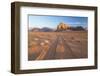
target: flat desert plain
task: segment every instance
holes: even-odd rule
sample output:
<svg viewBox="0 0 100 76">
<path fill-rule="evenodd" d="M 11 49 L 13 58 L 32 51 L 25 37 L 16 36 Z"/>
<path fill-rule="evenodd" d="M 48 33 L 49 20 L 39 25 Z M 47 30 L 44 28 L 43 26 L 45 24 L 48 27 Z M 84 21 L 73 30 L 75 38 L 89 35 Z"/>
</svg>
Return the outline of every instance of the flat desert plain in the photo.
<svg viewBox="0 0 100 76">
<path fill-rule="evenodd" d="M 61 59 L 72 59 L 87 58 L 88 56 L 88 43 L 87 39 L 88 41 L 87 34 L 88 36 L 87 31 L 76 31 L 60 32 L 35 32 L 29 31 L 28 34 L 28 58 L 29 62 L 31 60 L 46 60 Z"/>
</svg>

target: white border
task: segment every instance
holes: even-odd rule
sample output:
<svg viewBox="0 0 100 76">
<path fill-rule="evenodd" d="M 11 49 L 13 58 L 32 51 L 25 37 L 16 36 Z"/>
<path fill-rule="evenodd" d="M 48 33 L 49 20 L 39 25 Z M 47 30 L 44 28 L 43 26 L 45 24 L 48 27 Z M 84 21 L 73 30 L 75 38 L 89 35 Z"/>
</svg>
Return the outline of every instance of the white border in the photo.
<svg viewBox="0 0 100 76">
<path fill-rule="evenodd" d="M 20 35 L 20 45 L 21 43 L 20 48 L 20 68 L 21 70 L 30 69 L 36 69 L 51 68 L 67 67 L 83 66 L 87 66 L 94 65 L 94 11 L 83 10 L 63 9 L 48 8 L 34 7 L 21 7 L 20 10 L 20 32 L 21 30 Z M 28 34 L 27 29 L 28 31 L 27 25 L 28 27 L 27 22 L 27 15 L 29 14 L 44 15 L 52 15 L 67 16 L 77 16 L 88 17 L 88 57 L 87 59 L 83 58 L 85 59 L 71 59 L 55 60 L 47 60 L 41 61 L 43 60 L 39 61 L 28 61 L 28 42 L 27 44 L 28 40 Z"/>
</svg>

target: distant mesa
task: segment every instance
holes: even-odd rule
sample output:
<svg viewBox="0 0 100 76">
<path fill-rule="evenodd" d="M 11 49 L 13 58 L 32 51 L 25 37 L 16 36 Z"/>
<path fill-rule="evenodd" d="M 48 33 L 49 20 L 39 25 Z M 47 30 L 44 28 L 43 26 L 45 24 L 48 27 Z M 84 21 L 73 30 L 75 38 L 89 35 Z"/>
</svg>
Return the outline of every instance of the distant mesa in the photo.
<svg viewBox="0 0 100 76">
<path fill-rule="evenodd" d="M 78 26 L 74 27 L 69 25 L 70 24 L 66 24 L 62 22 L 60 23 L 59 23 L 56 29 L 48 28 L 50 27 L 37 28 L 33 28 L 30 30 L 28 31 L 37 32 L 60 32 L 73 31 L 83 31 L 87 29 L 82 27 L 83 26 Z"/>
<path fill-rule="evenodd" d="M 81 26 L 72 26 L 68 24 L 66 24 L 62 22 L 57 26 L 57 30 L 55 31 L 60 32 L 73 31 L 86 31 L 86 28 L 85 28 Z"/>
<path fill-rule="evenodd" d="M 42 27 L 44 28 L 34 28 L 29 31 L 36 32 L 53 32 L 54 30 L 50 28 L 46 27 Z"/>
<path fill-rule="evenodd" d="M 40 31 L 45 32 L 51 32 L 55 30 L 52 29 L 47 27 L 43 27 L 45 28 L 40 29 Z"/>
<path fill-rule="evenodd" d="M 36 32 L 40 31 L 40 28 L 33 28 L 28 31 L 32 31 Z"/>
</svg>

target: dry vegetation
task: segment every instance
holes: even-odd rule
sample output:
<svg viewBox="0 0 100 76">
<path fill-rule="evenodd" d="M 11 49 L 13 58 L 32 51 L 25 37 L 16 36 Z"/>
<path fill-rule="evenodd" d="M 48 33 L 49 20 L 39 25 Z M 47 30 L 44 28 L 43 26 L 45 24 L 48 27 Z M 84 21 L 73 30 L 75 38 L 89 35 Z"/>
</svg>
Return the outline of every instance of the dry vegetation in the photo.
<svg viewBox="0 0 100 76">
<path fill-rule="evenodd" d="M 28 41 L 28 60 L 39 60 L 54 59 L 68 59 L 83 58 L 87 58 L 87 53 L 88 55 L 87 50 L 88 52 L 87 48 L 88 44 L 87 46 L 87 31 L 69 31 L 67 32 L 29 32 Z M 58 41 L 56 41 L 54 40 L 58 39 Z M 55 42 L 58 44 L 56 46 Z M 57 47 L 54 48 L 53 45 Z M 52 50 L 49 49 L 52 48 Z M 69 50 L 67 49 L 68 47 L 69 49 Z M 47 52 L 50 51 L 52 52 Z M 51 53 L 53 54 L 48 54 Z M 70 51 L 71 49 L 71 53 Z"/>
</svg>

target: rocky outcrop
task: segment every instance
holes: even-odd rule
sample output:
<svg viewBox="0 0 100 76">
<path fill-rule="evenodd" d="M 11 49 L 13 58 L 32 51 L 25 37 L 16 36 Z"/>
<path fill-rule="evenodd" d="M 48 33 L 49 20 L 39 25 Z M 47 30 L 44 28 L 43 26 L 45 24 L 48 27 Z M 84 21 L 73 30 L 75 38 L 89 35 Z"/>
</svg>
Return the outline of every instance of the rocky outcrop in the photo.
<svg viewBox="0 0 100 76">
<path fill-rule="evenodd" d="M 65 31 L 69 29 L 71 27 L 69 25 L 62 22 L 57 26 L 57 31 Z"/>
</svg>

